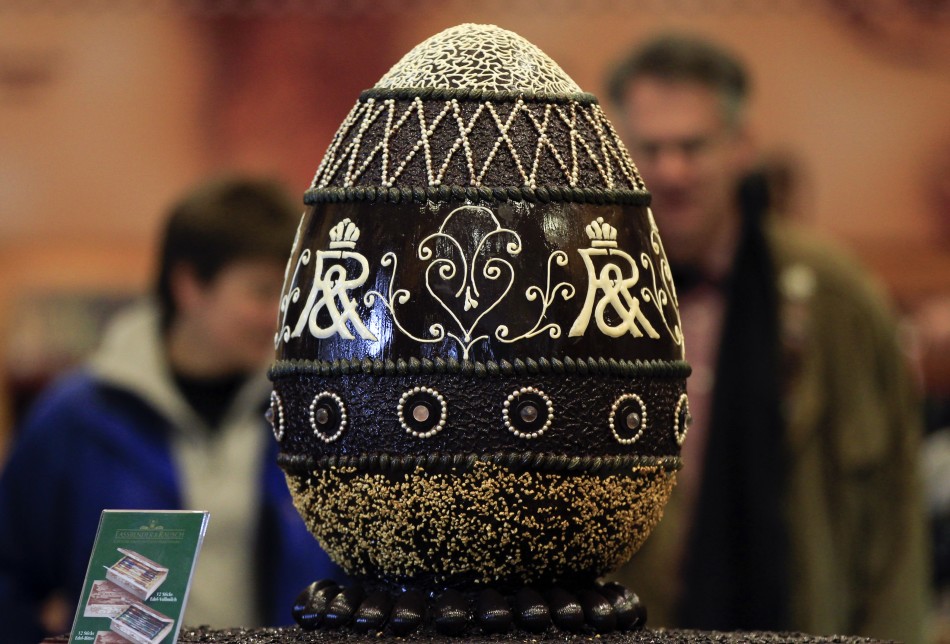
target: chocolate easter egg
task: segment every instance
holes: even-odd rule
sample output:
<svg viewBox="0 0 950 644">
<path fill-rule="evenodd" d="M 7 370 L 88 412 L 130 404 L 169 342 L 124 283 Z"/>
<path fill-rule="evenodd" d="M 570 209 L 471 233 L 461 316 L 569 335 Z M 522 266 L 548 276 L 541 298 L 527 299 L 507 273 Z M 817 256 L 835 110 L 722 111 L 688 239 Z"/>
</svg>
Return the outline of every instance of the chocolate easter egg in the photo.
<svg viewBox="0 0 950 644">
<path fill-rule="evenodd" d="M 297 507 L 324 550 L 351 575 L 398 586 L 515 589 L 530 585 L 587 583 L 619 566 L 638 548 L 659 519 L 673 484 L 689 419 L 683 341 L 674 286 L 647 192 L 634 164 L 594 96 L 583 92 L 549 57 L 519 36 L 494 26 L 462 25 L 438 34 L 414 48 L 357 101 L 333 140 L 304 199 L 308 205 L 289 259 L 277 330 L 271 413 L 281 461 Z"/>
</svg>

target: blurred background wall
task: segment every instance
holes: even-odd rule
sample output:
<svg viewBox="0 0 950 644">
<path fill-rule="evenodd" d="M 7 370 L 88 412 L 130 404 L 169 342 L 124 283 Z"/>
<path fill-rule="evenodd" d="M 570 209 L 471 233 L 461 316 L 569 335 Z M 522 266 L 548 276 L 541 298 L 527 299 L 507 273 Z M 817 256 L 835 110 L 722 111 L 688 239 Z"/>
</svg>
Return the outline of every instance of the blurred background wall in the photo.
<svg viewBox="0 0 950 644">
<path fill-rule="evenodd" d="M 605 69 L 640 38 L 663 29 L 687 29 L 729 44 L 747 60 L 755 80 L 752 119 L 765 160 L 783 172 L 791 187 L 786 214 L 825 231 L 868 263 L 911 319 L 934 320 L 939 329 L 950 313 L 950 185 L 950 2 L 943 0 L 487 0 L 483 2 L 406 0 L 0 0 L 0 366 L 14 404 L 88 349 L 113 304 L 149 287 L 155 236 L 169 202 L 197 179 L 220 171 L 247 170 L 280 178 L 294 194 L 303 195 L 335 130 L 358 96 L 417 42 L 458 22 L 489 22 L 516 31 L 548 53 L 585 89 L 604 98 Z M 925 359 L 929 388 L 950 390 L 947 360 Z M 932 346 L 919 355 L 947 357 Z"/>
</svg>

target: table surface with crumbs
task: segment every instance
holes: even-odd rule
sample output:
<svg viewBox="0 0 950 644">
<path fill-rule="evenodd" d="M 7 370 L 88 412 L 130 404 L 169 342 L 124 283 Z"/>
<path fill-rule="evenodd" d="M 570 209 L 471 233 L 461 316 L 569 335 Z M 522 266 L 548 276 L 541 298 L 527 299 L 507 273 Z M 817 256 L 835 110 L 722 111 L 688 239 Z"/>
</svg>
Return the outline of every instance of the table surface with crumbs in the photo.
<svg viewBox="0 0 950 644">
<path fill-rule="evenodd" d="M 494 635 L 473 634 L 453 637 L 427 632 L 419 632 L 404 637 L 384 636 L 373 633 L 357 634 L 348 630 L 328 630 L 306 631 L 296 627 L 210 629 L 206 627 L 186 628 L 181 629 L 178 640 L 179 644 L 358 644 L 365 642 L 382 642 L 386 640 L 409 643 L 455 642 L 459 644 L 501 642 L 510 642 L 579 644 L 587 642 L 599 644 L 708 644 L 717 643 L 731 644 L 790 643 L 813 644 L 853 644 L 885 641 L 853 636 L 818 636 L 789 632 L 729 632 L 652 629 L 602 634 L 569 633 L 552 629 L 539 634 L 529 634 L 522 632 Z"/>
</svg>

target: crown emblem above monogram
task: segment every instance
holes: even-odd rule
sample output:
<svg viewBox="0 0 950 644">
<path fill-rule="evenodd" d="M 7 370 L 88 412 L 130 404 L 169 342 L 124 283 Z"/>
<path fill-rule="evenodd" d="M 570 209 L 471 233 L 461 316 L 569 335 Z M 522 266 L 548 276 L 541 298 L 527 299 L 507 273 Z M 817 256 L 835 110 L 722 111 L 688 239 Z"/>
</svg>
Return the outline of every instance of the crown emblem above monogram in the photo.
<svg viewBox="0 0 950 644">
<path fill-rule="evenodd" d="M 341 221 L 331 229 L 329 249 L 346 248 L 355 248 L 355 242 L 359 239 L 360 233 L 359 228 L 348 218 Z"/>
<path fill-rule="evenodd" d="M 587 235 L 592 241 L 592 245 L 596 247 L 617 247 L 617 229 L 608 223 L 605 223 L 602 217 L 598 217 L 596 221 L 592 222 L 585 227 L 585 231 Z"/>
</svg>

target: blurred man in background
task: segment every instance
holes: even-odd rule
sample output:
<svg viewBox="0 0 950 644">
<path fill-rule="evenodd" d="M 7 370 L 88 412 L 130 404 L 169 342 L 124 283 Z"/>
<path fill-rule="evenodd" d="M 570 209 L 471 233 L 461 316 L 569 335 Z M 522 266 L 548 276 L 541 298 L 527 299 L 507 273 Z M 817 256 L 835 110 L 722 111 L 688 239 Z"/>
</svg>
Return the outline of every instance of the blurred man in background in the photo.
<svg viewBox="0 0 950 644">
<path fill-rule="evenodd" d="M 748 78 L 739 61 L 718 46 L 691 37 L 665 36 L 645 44 L 617 67 L 610 80 L 610 94 L 632 156 L 652 194 L 652 206 L 674 273 L 692 376 L 688 382 L 693 423 L 683 449 L 683 468 L 663 520 L 640 552 L 617 576 L 647 603 L 653 625 L 724 629 L 799 630 L 818 634 L 847 633 L 917 642 L 924 638 L 927 572 L 924 527 L 918 484 L 919 409 L 897 344 L 894 321 L 881 296 L 861 271 L 835 251 L 767 217 L 768 196 L 761 178 L 748 178 L 756 155 L 745 118 Z"/>
<path fill-rule="evenodd" d="M 270 390 L 264 371 L 272 356 L 279 292 L 299 213 L 278 185 L 262 181 L 228 177 L 199 186 L 172 208 L 161 245 L 155 297 L 120 315 L 107 331 L 101 347 L 84 368 L 58 382 L 37 401 L 18 434 L 0 481 L 0 619 L 4 642 L 38 642 L 44 632 L 68 630 L 81 588 L 102 509 L 198 509 L 211 511 L 211 522 L 198 560 L 184 622 L 223 626 L 288 623 L 293 597 L 314 579 L 339 574 L 298 517 L 276 460 L 276 444 L 263 421 Z"/>
</svg>

